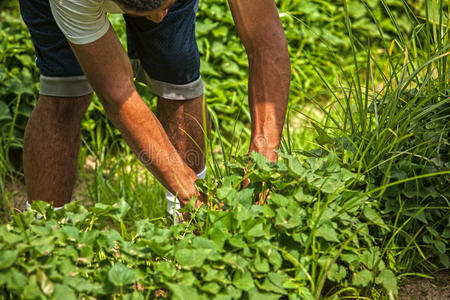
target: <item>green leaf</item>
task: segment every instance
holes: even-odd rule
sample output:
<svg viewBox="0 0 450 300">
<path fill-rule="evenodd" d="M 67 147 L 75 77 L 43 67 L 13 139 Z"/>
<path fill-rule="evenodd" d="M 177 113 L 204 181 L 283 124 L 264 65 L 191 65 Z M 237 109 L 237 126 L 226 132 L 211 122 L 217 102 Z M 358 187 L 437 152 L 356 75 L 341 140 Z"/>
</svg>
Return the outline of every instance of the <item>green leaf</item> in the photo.
<svg viewBox="0 0 450 300">
<path fill-rule="evenodd" d="M 215 244 L 218 249 L 222 249 L 224 244 L 227 239 L 227 236 L 226 229 L 222 222 L 218 222 L 214 224 L 214 226 L 210 229 L 209 233 L 209 237 L 214 244 Z"/>
<path fill-rule="evenodd" d="M 347 273 L 344 267 L 335 263 L 334 263 L 330 269 L 327 275 L 328 279 L 335 282 L 339 282 L 346 277 Z"/>
<path fill-rule="evenodd" d="M 376 210 L 373 209 L 367 206 L 366 206 L 364 210 L 364 215 L 368 220 L 373 222 L 373 223 L 378 225 L 381 226 L 385 226 L 385 224 L 383 220 Z"/>
<path fill-rule="evenodd" d="M 271 272 L 270 272 L 265 279 L 262 285 L 261 284 L 261 289 L 271 292 L 274 292 L 280 294 L 287 294 L 286 290 L 283 287 L 283 282 L 281 277 L 277 273 Z"/>
<path fill-rule="evenodd" d="M 27 277 L 17 270 L 15 269 L 11 269 L 13 270 L 8 271 L 6 279 L 8 289 L 15 291 L 23 291 L 23 290 L 26 286 L 28 281 Z"/>
<path fill-rule="evenodd" d="M 45 298 L 43 294 L 41 292 L 37 284 L 35 275 L 31 275 L 23 292 L 22 296 L 26 299 L 40 299 Z"/>
<path fill-rule="evenodd" d="M 16 260 L 18 256 L 19 252 L 16 250 L 1 250 L 0 253 L 0 269 L 6 269 L 12 266 Z"/>
<path fill-rule="evenodd" d="M 202 299 L 206 299 L 204 295 L 200 295 L 195 287 L 177 284 L 169 284 L 171 283 L 167 284 L 172 293 L 171 297 L 169 297 L 170 299 L 179 300 L 185 300 Z"/>
<path fill-rule="evenodd" d="M 268 248 L 268 253 L 267 253 L 269 261 L 272 264 L 274 268 L 274 270 L 278 270 L 281 266 L 283 261 L 281 256 L 278 251 L 272 248 L 270 248 L 269 250 Z"/>
<path fill-rule="evenodd" d="M 240 75 L 240 68 L 238 64 L 230 60 L 224 60 L 221 66 L 222 70 L 226 73 L 231 74 Z"/>
<path fill-rule="evenodd" d="M 181 249 L 176 251 L 175 256 L 175 257 L 180 264 L 184 267 L 190 268 L 193 267 L 198 267 L 202 266 L 206 258 L 212 253 L 213 253 L 213 250 L 209 249 L 189 249 L 183 248 Z"/>
<path fill-rule="evenodd" d="M 398 291 L 397 283 L 397 279 L 393 272 L 389 270 L 385 269 L 386 270 L 381 271 L 379 275 L 377 276 L 376 281 L 377 284 L 381 284 L 386 290 L 391 292 L 395 295 L 397 295 Z"/>
<path fill-rule="evenodd" d="M 449 268 L 450 264 L 448 255 L 444 254 L 446 253 L 442 253 L 439 255 L 441 264 L 446 268 Z"/>
<path fill-rule="evenodd" d="M 368 270 L 365 269 L 357 273 L 354 273 L 352 281 L 352 284 L 355 285 L 365 287 L 369 284 L 372 279 L 372 273 Z"/>
<path fill-rule="evenodd" d="M 442 241 L 436 240 L 435 242 L 434 240 L 434 245 L 437 250 L 442 254 L 445 254 L 446 252 L 446 247 L 444 243 Z"/>
<path fill-rule="evenodd" d="M 236 271 L 233 278 L 233 282 L 234 286 L 245 291 L 248 291 L 255 286 L 254 285 L 253 279 L 250 273 L 247 269 L 244 269 L 244 271 L 236 270 Z"/>
<path fill-rule="evenodd" d="M 316 130 L 319 134 L 319 136 L 314 139 L 320 144 L 318 145 L 323 145 L 330 144 L 334 143 L 334 140 L 326 133 L 324 129 L 323 129 L 318 125 L 315 123 L 313 122 L 311 123 Z"/>
<path fill-rule="evenodd" d="M 53 294 L 54 289 L 54 285 L 53 282 L 51 282 L 45 273 L 39 269 L 37 271 L 37 282 L 38 282 L 42 292 L 46 295 L 49 296 L 52 294 Z"/>
<path fill-rule="evenodd" d="M 314 300 L 314 297 L 311 292 L 307 287 L 301 287 L 299 290 L 300 295 L 302 300 Z"/>
<path fill-rule="evenodd" d="M 209 293 L 215 295 L 220 291 L 221 287 L 218 283 L 214 282 L 208 282 L 210 283 L 205 283 L 200 286 L 200 288 L 201 290 Z"/>
<path fill-rule="evenodd" d="M 133 293 L 124 295 L 124 296 L 123 300 L 144 300 L 144 296 L 143 294 L 136 291 L 134 292 Z"/>
<path fill-rule="evenodd" d="M 271 193 L 270 197 L 271 201 L 272 201 L 276 204 L 281 207 L 284 207 L 288 205 L 290 201 L 289 199 L 282 195 L 277 193 Z"/>
<path fill-rule="evenodd" d="M 248 293 L 248 299 L 251 300 L 276 300 L 280 299 L 281 295 L 273 293 L 267 292 L 262 292 L 260 291 L 256 288 L 252 288 Z"/>
<path fill-rule="evenodd" d="M 259 254 L 258 254 L 255 259 L 253 263 L 253 265 L 256 271 L 261 273 L 265 273 L 269 272 L 270 268 L 268 261 L 266 258 L 261 258 Z"/>
<path fill-rule="evenodd" d="M 12 119 L 9 108 L 4 102 L 0 101 L 0 121 L 6 120 L 10 120 Z"/>
<path fill-rule="evenodd" d="M 136 275 L 134 271 L 128 268 L 118 261 L 109 271 L 108 274 L 108 280 L 116 286 L 121 286 L 130 284 L 134 282 L 136 278 Z"/>
<path fill-rule="evenodd" d="M 289 156 L 288 161 L 288 167 L 289 171 L 293 173 L 295 176 L 300 177 L 304 177 L 307 171 L 294 156 Z"/>
<path fill-rule="evenodd" d="M 66 285 L 58 284 L 57 284 L 54 289 L 54 293 L 52 299 L 55 300 L 76 300 L 77 298 L 73 289 Z"/>
<path fill-rule="evenodd" d="M 212 31 L 219 23 L 214 23 L 206 24 L 203 22 L 197 22 L 196 25 L 196 32 L 199 36 L 204 35 Z"/>
<path fill-rule="evenodd" d="M 176 273 L 176 269 L 173 265 L 172 263 L 165 261 L 160 261 L 156 263 L 157 270 L 161 272 L 166 276 L 170 278 L 174 277 Z"/>
<path fill-rule="evenodd" d="M 329 224 L 325 223 L 326 224 L 323 224 L 318 228 L 315 235 L 323 238 L 328 241 L 332 242 L 336 242 L 338 241 L 337 234 L 334 228 Z"/>
<path fill-rule="evenodd" d="M 264 236 L 263 228 L 263 224 L 262 223 L 258 223 L 249 230 L 246 232 L 247 236 L 252 237 L 259 237 Z"/>
</svg>

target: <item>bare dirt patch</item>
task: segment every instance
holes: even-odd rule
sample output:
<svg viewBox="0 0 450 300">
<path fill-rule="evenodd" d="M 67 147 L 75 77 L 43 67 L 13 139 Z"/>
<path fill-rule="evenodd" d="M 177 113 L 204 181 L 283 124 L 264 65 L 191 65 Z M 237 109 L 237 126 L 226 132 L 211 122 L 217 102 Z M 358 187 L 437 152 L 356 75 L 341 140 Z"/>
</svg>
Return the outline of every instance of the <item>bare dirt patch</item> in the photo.
<svg viewBox="0 0 450 300">
<path fill-rule="evenodd" d="M 399 300 L 450 300 L 450 269 L 433 275 L 434 279 L 420 278 L 415 278 L 408 280 L 400 287 L 399 292 Z"/>
</svg>

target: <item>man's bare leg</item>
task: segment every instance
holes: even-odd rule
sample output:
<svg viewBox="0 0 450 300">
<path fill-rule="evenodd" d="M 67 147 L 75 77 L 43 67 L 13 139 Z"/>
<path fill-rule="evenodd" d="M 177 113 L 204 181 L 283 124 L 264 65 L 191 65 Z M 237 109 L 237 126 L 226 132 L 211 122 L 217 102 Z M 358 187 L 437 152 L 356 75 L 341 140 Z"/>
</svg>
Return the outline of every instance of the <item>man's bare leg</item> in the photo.
<svg viewBox="0 0 450 300">
<path fill-rule="evenodd" d="M 179 154 L 190 168 L 194 170 L 197 174 L 204 170 L 205 166 L 205 146 L 203 126 L 203 111 L 202 106 L 203 100 L 203 96 L 189 100 L 171 100 L 159 98 L 157 106 L 157 116 L 172 143 Z M 206 116 L 207 120 L 206 124 L 209 125 L 209 118 L 205 107 Z"/>
<path fill-rule="evenodd" d="M 80 144 L 80 126 L 82 118 L 92 98 L 92 94 L 79 97 L 54 97 L 41 95 L 29 119 L 25 132 L 23 158 L 24 170 L 29 204 L 34 200 L 40 200 L 53 203 L 54 207 L 60 207 L 69 202 L 71 198 L 76 178 L 77 160 Z"/>
</svg>

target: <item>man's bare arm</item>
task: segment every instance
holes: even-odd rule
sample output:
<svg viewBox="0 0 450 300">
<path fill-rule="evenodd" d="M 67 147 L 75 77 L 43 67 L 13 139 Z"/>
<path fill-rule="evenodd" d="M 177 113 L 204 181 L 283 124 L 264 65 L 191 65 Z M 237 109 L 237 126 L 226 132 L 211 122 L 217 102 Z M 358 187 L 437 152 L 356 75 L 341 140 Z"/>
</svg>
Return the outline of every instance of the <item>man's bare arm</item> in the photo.
<svg viewBox="0 0 450 300">
<path fill-rule="evenodd" d="M 249 150 L 260 152 L 272 161 L 276 161 L 277 153 L 275 152 L 279 147 L 288 102 L 290 79 L 290 63 L 286 40 L 283 29 L 274 0 L 228 0 L 238 33 L 247 53 L 249 62 L 249 103 L 252 120 L 252 136 Z"/>
<path fill-rule="evenodd" d="M 113 29 L 110 27 L 109 31 L 100 39 L 92 43 L 84 45 L 70 44 L 90 83 L 101 100 L 108 117 L 120 131 L 129 145 L 143 163 L 160 182 L 171 192 L 178 195 L 179 199 L 184 203 L 194 195 L 200 196 L 194 186 L 194 182 L 197 178 L 195 172 L 188 167 L 173 147 L 160 123 L 136 91 L 133 81 L 132 70 L 128 58 Z"/>
</svg>

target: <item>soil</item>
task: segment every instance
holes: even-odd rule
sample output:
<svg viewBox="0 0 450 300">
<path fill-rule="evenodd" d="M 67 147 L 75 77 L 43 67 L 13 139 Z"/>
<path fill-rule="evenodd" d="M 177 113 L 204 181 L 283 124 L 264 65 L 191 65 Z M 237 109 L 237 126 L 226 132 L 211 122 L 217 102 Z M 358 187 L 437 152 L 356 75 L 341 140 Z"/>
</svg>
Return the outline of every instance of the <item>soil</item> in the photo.
<svg viewBox="0 0 450 300">
<path fill-rule="evenodd" d="M 450 300 L 450 269 L 433 275 L 434 279 L 418 278 L 409 279 L 400 287 L 399 292 L 399 300 Z"/>
</svg>

